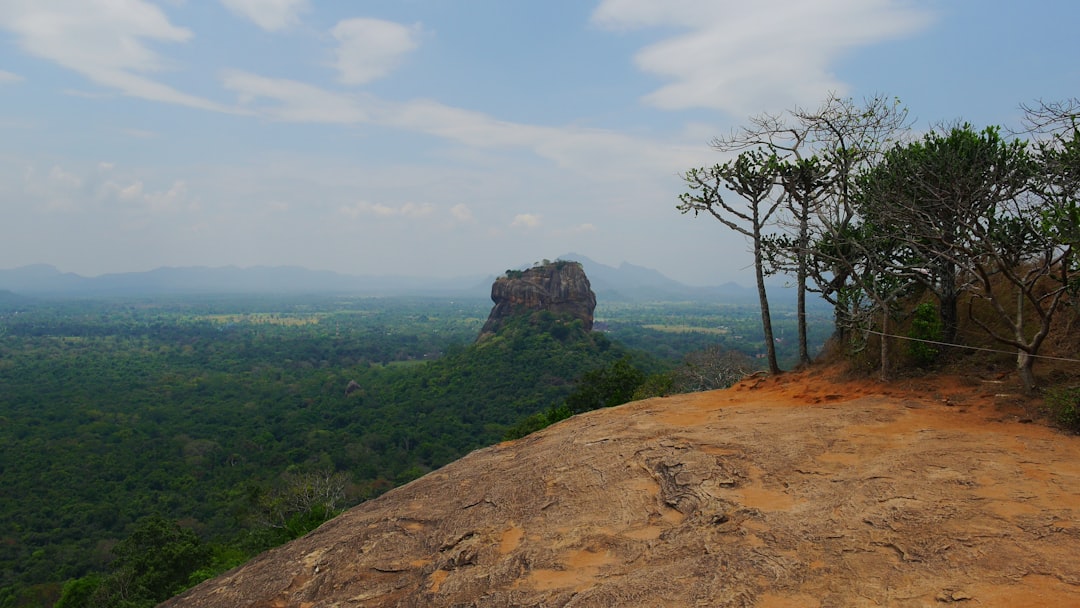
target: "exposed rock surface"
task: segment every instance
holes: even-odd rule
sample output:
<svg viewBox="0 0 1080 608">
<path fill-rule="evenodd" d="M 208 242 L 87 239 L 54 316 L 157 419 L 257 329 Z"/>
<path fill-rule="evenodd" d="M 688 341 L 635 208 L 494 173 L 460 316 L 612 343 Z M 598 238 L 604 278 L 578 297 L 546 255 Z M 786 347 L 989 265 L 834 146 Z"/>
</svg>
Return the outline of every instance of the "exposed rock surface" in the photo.
<svg viewBox="0 0 1080 608">
<path fill-rule="evenodd" d="M 343 514 L 312 533 L 167 602 L 166 606 L 202 607 L 641 606 L 823 607 L 828 606 L 940 606 L 955 602 L 983 606 L 1080 606 L 1080 440 L 1042 426 L 1021 423 L 999 386 L 973 379 L 912 382 L 910 387 L 829 383 L 812 372 L 747 382 L 727 390 L 647 400 L 581 415 L 520 440 L 484 449 Z"/>
<path fill-rule="evenodd" d="M 596 303 L 596 297 L 580 263 L 567 261 L 556 261 L 522 271 L 509 272 L 507 276 L 499 277 L 492 286 L 491 298 L 495 304 L 479 336 L 481 340 L 497 332 L 510 316 L 537 311 L 548 311 L 561 315 L 569 315 L 582 320 L 587 332 L 592 328 Z"/>
</svg>

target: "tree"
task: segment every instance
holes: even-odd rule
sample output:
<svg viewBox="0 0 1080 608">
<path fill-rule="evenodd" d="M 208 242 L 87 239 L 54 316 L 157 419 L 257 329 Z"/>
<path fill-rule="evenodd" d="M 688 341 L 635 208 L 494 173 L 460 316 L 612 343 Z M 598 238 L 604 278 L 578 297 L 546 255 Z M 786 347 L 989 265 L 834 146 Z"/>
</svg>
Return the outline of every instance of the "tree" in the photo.
<svg viewBox="0 0 1080 608">
<path fill-rule="evenodd" d="M 754 258 L 754 265 L 769 371 L 773 374 L 782 373 L 777 361 L 768 300 L 764 280 L 765 274 L 764 263 L 765 229 L 784 200 L 783 190 L 778 189 L 779 165 L 776 156 L 755 149 L 741 152 L 735 160 L 708 168 L 690 169 L 683 177 L 691 191 L 681 195 L 678 209 L 685 214 L 691 212 L 696 216 L 705 211 L 729 228 L 749 238 Z M 744 199 L 745 208 L 736 206 L 725 199 L 727 190 Z"/>
<path fill-rule="evenodd" d="M 809 227 L 807 270 L 820 296 L 834 306 L 835 338 L 842 341 L 853 320 L 852 294 L 859 288 L 855 285 L 859 264 L 867 261 L 865 243 L 851 238 L 860 234 L 856 200 L 859 195 L 858 175 L 877 164 L 890 146 L 906 137 L 910 124 L 907 111 L 898 99 L 880 95 L 865 98 L 860 102 L 830 94 L 819 108 L 812 111 L 797 109 L 792 114 L 806 129 L 806 139 L 828 174 L 827 186 L 815 204 L 813 222 Z"/>
<path fill-rule="evenodd" d="M 1028 124 L 1034 134 L 1044 136 L 1036 142 L 1038 168 L 1033 185 L 1033 191 L 1047 204 L 1043 216 L 1043 226 L 1045 230 L 1054 234 L 1056 242 L 1071 249 L 1073 254 L 1080 243 L 1080 100 L 1074 99 L 1065 102 L 1042 103 L 1036 108 L 1025 107 Z M 1076 268 L 1077 258 L 1071 254 L 1062 263 L 1074 278 L 1080 268 Z M 1070 285 L 1070 292 L 1080 291 L 1080 285 Z"/>
<path fill-rule="evenodd" d="M 718 345 L 703 350 L 690 353 L 685 357 L 681 365 L 672 372 L 672 390 L 680 393 L 712 390 L 730 387 L 755 371 L 754 363 L 743 354 L 737 351 L 725 349 Z"/>
<path fill-rule="evenodd" d="M 985 229 L 986 237 L 973 267 L 978 279 L 971 304 L 978 300 L 988 302 L 996 317 L 1008 330 L 1003 332 L 971 314 L 972 319 L 994 339 L 1017 349 L 1017 370 L 1026 391 L 1033 392 L 1036 388 L 1033 366 L 1065 293 L 1077 293 L 1075 249 L 1080 242 L 1080 130 L 1077 124 L 1078 107 L 1074 99 L 1072 103 L 1042 104 L 1037 108 L 1026 108 L 1027 120 L 1033 131 L 1050 135 L 1036 143 L 1036 153 L 1033 161 L 1029 195 L 1009 200 Z M 1013 295 L 1012 307 L 1007 308 L 1005 303 L 1009 290 Z"/>
<path fill-rule="evenodd" d="M 828 190 L 830 183 L 830 170 L 815 156 L 782 164 L 780 172 L 782 186 L 788 196 L 788 207 L 796 226 L 795 236 L 781 241 L 787 243 L 785 250 L 793 253 L 797 287 L 798 355 L 800 365 L 807 365 L 811 362 L 807 342 L 806 307 L 807 282 L 809 275 L 809 265 L 811 230 L 811 222 L 824 193 Z"/>
<path fill-rule="evenodd" d="M 971 266 L 977 279 L 970 289 L 973 296 L 969 302 L 969 317 L 994 339 L 1017 349 L 1016 367 L 1026 392 L 1034 392 L 1036 387 L 1033 365 L 1041 345 L 1050 332 L 1052 319 L 1069 287 L 1069 258 L 1072 250 L 1071 245 L 1058 242 L 1053 231 L 1044 231 L 1040 225 L 1037 210 L 1018 203 L 1018 207 L 991 219 L 987 235 L 978 249 L 983 255 L 974 257 Z M 975 301 L 988 302 L 997 320 L 1007 327 L 1007 332 L 1000 331 L 972 312 Z M 1061 274 L 1055 285 L 1047 285 L 1056 270 Z M 1013 302 L 1011 310 L 1004 305 L 1012 293 Z M 1036 316 L 1034 325 L 1028 320 L 1032 313 Z"/>
<path fill-rule="evenodd" d="M 303 472 L 289 471 L 282 474 L 277 488 L 267 494 L 255 493 L 252 497 L 257 503 L 257 516 L 261 525 L 279 534 L 281 541 L 297 538 L 316 528 L 338 514 L 340 506 L 345 500 L 346 475 L 331 468 L 322 468 Z"/>
<path fill-rule="evenodd" d="M 211 551 L 193 531 L 180 527 L 177 523 L 159 516 L 148 516 L 138 522 L 129 536 L 116 545 L 113 550 L 116 559 L 112 566 L 113 572 L 98 590 L 109 590 L 114 601 L 127 602 L 138 605 L 145 601 L 152 605 L 169 598 L 188 587 L 191 574 L 211 559 Z"/>
<path fill-rule="evenodd" d="M 783 211 L 787 217 L 780 216 L 775 224 L 782 232 L 769 235 L 764 242 L 769 272 L 794 273 L 798 305 L 800 363 L 809 362 L 806 339 L 806 296 L 814 291 L 835 307 L 836 338 L 842 340 L 850 322 L 846 304 L 850 302 L 852 268 L 843 263 L 844 257 L 836 257 L 837 250 L 822 252 L 820 246 L 836 248 L 851 231 L 856 209 L 853 204 L 855 175 L 874 163 L 888 146 L 907 131 L 907 113 L 898 100 L 880 96 L 867 98 L 860 102 L 830 94 L 821 106 L 813 110 L 797 108 L 784 115 L 762 114 L 751 118 L 749 124 L 713 141 L 712 146 L 723 153 L 757 148 L 777 158 L 780 163 L 781 184 L 788 195 Z"/>
<path fill-rule="evenodd" d="M 903 265 L 891 268 L 895 273 L 908 276 L 930 290 L 938 298 L 944 341 L 953 342 L 958 326 L 958 298 L 969 275 L 976 253 L 983 250 L 977 242 L 985 237 L 986 222 L 1004 202 L 1014 199 L 1027 187 L 1028 162 L 1023 142 L 1003 140 L 997 128 L 990 127 L 977 132 L 968 124 L 962 124 L 942 133 L 931 131 L 922 140 L 905 145 L 897 145 L 887 152 L 881 162 L 863 174 L 860 213 L 865 221 L 906 248 L 909 254 L 903 257 Z"/>
<path fill-rule="evenodd" d="M 577 382 L 575 388 L 565 399 L 565 406 L 573 414 L 619 405 L 632 401 L 635 390 L 646 380 L 646 375 L 631 364 L 628 358 L 624 357 L 607 366 L 584 373 Z"/>
</svg>

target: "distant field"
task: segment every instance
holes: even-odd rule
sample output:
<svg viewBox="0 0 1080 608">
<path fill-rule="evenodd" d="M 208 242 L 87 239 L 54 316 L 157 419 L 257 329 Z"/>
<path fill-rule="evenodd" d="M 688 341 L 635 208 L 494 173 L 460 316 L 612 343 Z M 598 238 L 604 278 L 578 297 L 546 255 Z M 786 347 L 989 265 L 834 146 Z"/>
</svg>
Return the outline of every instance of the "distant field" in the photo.
<svg viewBox="0 0 1080 608">
<path fill-rule="evenodd" d="M 699 327 L 687 325 L 674 325 L 650 324 L 648 325 L 643 325 L 644 328 L 669 333 L 699 333 L 715 335 L 726 335 L 730 332 L 728 328 L 704 327 Z"/>
<path fill-rule="evenodd" d="M 231 323 L 266 324 L 292 327 L 318 323 L 320 319 L 329 313 L 307 313 L 299 315 L 286 315 L 275 313 L 241 313 L 239 314 L 215 314 L 201 315 L 201 318 L 218 323 L 227 324 Z"/>
</svg>

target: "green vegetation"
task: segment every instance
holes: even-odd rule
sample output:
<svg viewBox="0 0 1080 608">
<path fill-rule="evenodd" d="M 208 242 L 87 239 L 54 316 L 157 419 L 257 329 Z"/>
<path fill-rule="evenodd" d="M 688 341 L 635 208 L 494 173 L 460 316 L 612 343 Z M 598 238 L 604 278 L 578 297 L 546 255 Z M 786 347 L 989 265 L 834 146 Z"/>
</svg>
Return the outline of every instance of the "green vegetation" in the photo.
<svg viewBox="0 0 1080 608">
<path fill-rule="evenodd" d="M 614 339 L 631 348 L 648 352 L 676 365 L 689 353 L 720 347 L 726 351 L 736 351 L 753 360 L 763 360 L 767 349 L 758 309 L 753 306 L 694 302 L 640 304 L 597 304 L 596 323 Z M 782 365 L 791 367 L 798 363 L 797 312 L 790 304 L 773 304 L 772 320 L 777 357 Z M 807 313 L 809 350 L 815 354 L 821 350 L 834 331 L 831 310 L 822 303 L 809 307 Z"/>
<path fill-rule="evenodd" d="M 1075 301 L 1079 263 L 1074 251 L 1080 230 L 1080 100 L 1025 107 L 1028 138 L 1002 135 L 1007 131 L 997 126 L 977 128 L 967 123 L 939 125 L 917 138 L 900 103 L 881 96 L 858 102 L 831 96 L 816 110 L 797 109 L 782 114 L 751 117 L 750 124 L 712 142 L 719 151 L 738 154 L 734 159 L 710 168 L 691 168 L 683 176 L 688 190 L 675 207 L 683 213 L 706 214 L 751 240 L 770 370 L 779 373 L 770 332 L 770 312 L 762 276 L 781 272 L 793 277 L 798 294 L 799 363 L 809 363 L 805 293 L 816 292 L 833 305 L 838 338 L 863 346 L 860 334 L 878 336 L 880 377 L 887 380 L 894 365 L 891 345 L 902 329 L 894 326 L 929 296 L 936 302 L 942 341 L 961 346 L 960 321 L 967 321 L 999 345 L 1015 349 L 1017 373 L 1026 392 L 1037 390 L 1033 367 L 1059 312 Z M 915 352 L 915 360 L 924 365 L 933 353 Z M 933 332 L 925 323 L 911 331 Z"/>
<path fill-rule="evenodd" d="M 1062 428 L 1075 433 L 1080 433 L 1080 387 L 1061 387 L 1048 390 L 1045 399 L 1045 405 L 1052 420 Z"/>
<path fill-rule="evenodd" d="M 669 314 L 660 306 L 606 311 L 616 330 L 584 333 L 581 324 L 542 313 L 518 318 L 484 344 L 473 344 L 491 306 L 489 301 L 451 302 L 425 299 L 200 297 L 183 300 L 35 302 L 14 298 L 0 310 L 0 469 L 5 485 L 0 501 L 0 606 L 49 606 L 62 596 L 64 606 L 115 605 L 121 588 L 128 606 L 151 605 L 166 595 L 237 565 L 263 550 L 302 535 L 341 511 L 496 441 L 528 416 L 559 411 L 581 382 L 614 365 L 633 375 L 657 377 L 710 336 L 669 334 L 639 328 L 653 322 L 751 324 L 755 313 L 686 305 Z M 620 333 L 647 346 L 650 335 L 665 335 L 661 358 L 616 342 Z M 170 565 L 138 561 L 139 552 L 171 559 Z"/>
<path fill-rule="evenodd" d="M 932 342 L 940 342 L 943 338 L 943 331 L 942 324 L 935 306 L 931 303 L 923 303 L 916 307 L 913 313 L 911 324 L 908 335 L 913 340 L 909 346 L 909 353 L 916 364 L 922 367 L 926 367 L 934 363 L 940 353 L 940 347 Z"/>
</svg>

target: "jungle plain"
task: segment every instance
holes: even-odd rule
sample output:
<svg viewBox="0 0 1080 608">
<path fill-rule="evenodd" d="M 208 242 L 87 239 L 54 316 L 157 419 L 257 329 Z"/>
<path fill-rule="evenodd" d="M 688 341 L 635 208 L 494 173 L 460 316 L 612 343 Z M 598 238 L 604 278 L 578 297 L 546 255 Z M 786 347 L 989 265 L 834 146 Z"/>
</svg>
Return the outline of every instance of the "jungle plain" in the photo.
<svg viewBox="0 0 1080 608">
<path fill-rule="evenodd" d="M 599 304 L 596 332 L 556 331 L 550 319 L 521 324 L 505 339 L 473 344 L 491 305 L 485 298 L 384 298 L 349 296 L 197 296 L 84 300 L 35 300 L 7 293 L 0 298 L 0 606 L 50 606 L 62 596 L 73 603 L 106 586 L 119 605 L 148 605 L 243 562 L 256 553 L 303 534 L 343 510 L 503 438 L 521 420 L 558 406 L 587 380 L 616 369 L 633 369 L 635 385 L 678 369 L 688 354 L 709 349 L 735 353 L 752 367 L 765 348 L 756 307 L 715 303 Z M 780 356 L 793 360 L 794 313 L 777 307 Z M 819 310 L 812 321 L 811 343 L 821 345 L 831 331 L 830 314 Z"/>
</svg>

